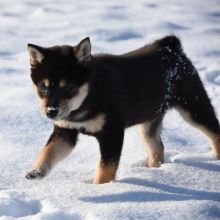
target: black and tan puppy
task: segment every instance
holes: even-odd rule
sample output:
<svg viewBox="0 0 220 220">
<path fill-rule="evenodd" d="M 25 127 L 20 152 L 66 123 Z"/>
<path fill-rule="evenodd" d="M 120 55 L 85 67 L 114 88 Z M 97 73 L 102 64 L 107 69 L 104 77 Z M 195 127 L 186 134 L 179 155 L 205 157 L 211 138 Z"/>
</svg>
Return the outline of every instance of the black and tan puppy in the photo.
<svg viewBox="0 0 220 220">
<path fill-rule="evenodd" d="M 54 165 L 71 153 L 76 144 L 79 132 L 95 136 L 99 142 L 101 155 L 97 173 L 93 183 L 105 183 L 114 180 L 119 163 L 123 142 L 125 128 L 139 124 L 140 132 L 146 146 L 148 157 L 147 167 L 157 167 L 164 162 L 164 149 L 160 135 L 162 122 L 164 115 L 170 108 L 174 108 L 182 115 L 185 120 L 205 133 L 212 142 L 213 151 L 219 160 L 220 156 L 220 127 L 213 108 L 196 70 L 183 51 L 179 39 L 174 36 L 168 36 L 136 50 L 122 55 L 112 55 L 104 54 L 92 55 L 90 42 L 89 38 L 84 39 L 76 46 L 58 46 L 46 48 L 28 44 L 28 50 L 30 55 L 31 71 L 31 76 L 40 100 L 42 112 L 49 118 L 53 120 L 54 130 L 46 145 L 43 149 L 38 160 L 34 165 L 32 170 L 26 174 L 27 179 L 41 178 L 48 174 Z"/>
</svg>

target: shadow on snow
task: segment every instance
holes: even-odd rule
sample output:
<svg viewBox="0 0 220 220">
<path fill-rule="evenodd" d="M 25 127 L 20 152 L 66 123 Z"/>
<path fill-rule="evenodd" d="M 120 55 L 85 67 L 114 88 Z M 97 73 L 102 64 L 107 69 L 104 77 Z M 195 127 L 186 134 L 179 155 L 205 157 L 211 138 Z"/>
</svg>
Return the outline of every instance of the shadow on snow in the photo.
<svg viewBox="0 0 220 220">
<path fill-rule="evenodd" d="M 140 191 L 126 192 L 115 194 L 104 195 L 89 197 L 81 197 L 80 200 L 86 202 L 97 203 L 101 203 L 124 202 L 149 202 L 170 201 L 174 201 L 197 200 L 208 200 L 220 202 L 220 193 L 188 189 L 155 182 L 152 182 L 148 180 L 139 178 L 126 178 L 126 179 L 119 181 L 119 183 L 130 184 L 138 186 L 143 186 L 147 188 L 152 188 L 163 191 L 162 193 L 156 192 L 148 192 Z"/>
</svg>

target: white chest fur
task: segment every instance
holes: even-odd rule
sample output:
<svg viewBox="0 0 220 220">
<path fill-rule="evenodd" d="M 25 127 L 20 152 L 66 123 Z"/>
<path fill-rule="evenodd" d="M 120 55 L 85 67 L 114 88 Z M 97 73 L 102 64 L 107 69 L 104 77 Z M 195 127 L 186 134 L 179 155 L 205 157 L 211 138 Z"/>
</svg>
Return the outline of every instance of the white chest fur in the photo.
<svg viewBox="0 0 220 220">
<path fill-rule="evenodd" d="M 83 129 L 84 129 L 89 132 L 94 133 L 100 132 L 102 130 L 105 123 L 105 116 L 104 114 L 100 114 L 98 115 L 97 115 L 93 118 L 80 122 L 73 122 L 65 120 L 59 120 L 55 121 L 55 125 L 57 125 L 59 127 L 73 129 L 78 129 L 76 130 Z"/>
</svg>

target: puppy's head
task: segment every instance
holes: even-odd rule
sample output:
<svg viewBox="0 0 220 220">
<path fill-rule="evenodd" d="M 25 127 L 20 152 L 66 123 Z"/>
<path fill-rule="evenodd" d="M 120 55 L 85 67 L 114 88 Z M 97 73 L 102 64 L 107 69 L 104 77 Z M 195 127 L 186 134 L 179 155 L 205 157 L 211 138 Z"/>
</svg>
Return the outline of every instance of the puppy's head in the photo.
<svg viewBox="0 0 220 220">
<path fill-rule="evenodd" d="M 52 119 L 57 120 L 64 119 L 73 111 L 79 108 L 87 96 L 89 88 L 88 80 L 90 73 L 91 50 L 91 46 L 89 38 L 86 38 L 77 45 L 73 47 L 71 46 L 58 46 L 47 48 L 40 47 L 32 44 L 28 44 L 28 50 L 30 58 L 31 72 L 31 77 L 35 88 L 40 99 L 41 110 L 43 114 Z"/>
</svg>

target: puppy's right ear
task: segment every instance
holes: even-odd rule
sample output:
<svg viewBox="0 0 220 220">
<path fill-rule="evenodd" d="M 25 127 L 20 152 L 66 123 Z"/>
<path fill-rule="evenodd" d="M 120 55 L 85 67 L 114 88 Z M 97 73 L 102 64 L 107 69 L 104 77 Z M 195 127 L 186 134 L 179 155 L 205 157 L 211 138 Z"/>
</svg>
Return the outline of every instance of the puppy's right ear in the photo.
<svg viewBox="0 0 220 220">
<path fill-rule="evenodd" d="M 43 60 L 45 56 L 44 53 L 44 48 L 40 47 L 36 45 L 30 44 L 26 45 L 28 46 L 28 50 L 30 58 L 30 62 L 31 66 L 35 66 L 41 63 Z"/>
</svg>

